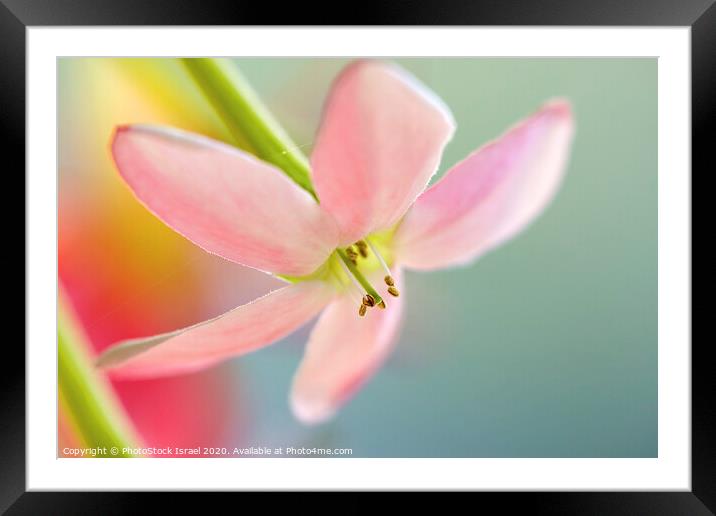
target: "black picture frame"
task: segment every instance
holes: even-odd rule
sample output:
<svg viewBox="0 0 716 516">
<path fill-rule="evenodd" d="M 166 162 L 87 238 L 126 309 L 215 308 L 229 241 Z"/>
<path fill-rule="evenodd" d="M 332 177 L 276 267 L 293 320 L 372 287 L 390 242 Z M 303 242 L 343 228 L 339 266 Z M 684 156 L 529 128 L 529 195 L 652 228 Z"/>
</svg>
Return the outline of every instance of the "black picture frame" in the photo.
<svg viewBox="0 0 716 516">
<path fill-rule="evenodd" d="M 539 0 L 442 0 L 361 2 L 360 9 L 343 9 L 337 3 L 335 13 L 317 3 L 315 10 L 305 3 L 282 2 L 280 10 L 261 2 L 192 0 L 0 0 L 0 122 L 6 181 L 13 178 L 20 183 L 25 167 L 25 29 L 29 26 L 77 25 L 258 25 L 310 24 L 353 25 L 578 25 L 691 26 L 692 59 L 692 179 L 698 169 L 704 176 L 709 174 L 706 151 L 716 140 L 716 5 L 713 0 Z M 499 503 L 502 511 L 522 510 L 531 513 L 568 514 L 674 514 L 695 515 L 716 513 L 716 406 L 712 395 L 716 390 L 706 342 L 692 339 L 692 492 L 501 493 L 478 493 L 479 498 Z M 161 496 L 162 511 L 190 508 L 193 501 L 185 494 L 25 492 L 25 355 L 17 340 L 3 342 L 6 365 L 0 378 L 1 415 L 0 423 L 0 510 L 12 514 L 112 514 L 139 513 L 152 506 L 146 502 Z M 25 242 L 24 225 L 17 224 L 18 212 L 11 200 L 25 198 L 16 193 L 24 188 L 24 180 L 3 203 L 7 221 L 16 221 L 5 233 L 15 230 Z M 6 272 L 21 253 L 5 252 L 2 257 Z M 220 507 L 221 500 L 212 500 L 212 507 Z M 19 249 L 19 244 L 6 244 L 6 248 Z M 26 257 L 23 244 L 23 271 Z M 204 500 L 201 511 L 209 508 Z"/>
</svg>

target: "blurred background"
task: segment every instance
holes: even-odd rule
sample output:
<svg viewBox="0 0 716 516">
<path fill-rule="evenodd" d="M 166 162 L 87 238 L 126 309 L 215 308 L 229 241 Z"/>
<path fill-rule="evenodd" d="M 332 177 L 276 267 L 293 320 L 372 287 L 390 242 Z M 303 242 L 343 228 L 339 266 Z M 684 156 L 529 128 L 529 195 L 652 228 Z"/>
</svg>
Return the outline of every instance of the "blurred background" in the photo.
<svg viewBox="0 0 716 516">
<path fill-rule="evenodd" d="M 657 456 L 657 61 L 653 59 L 420 59 L 395 59 L 437 93 L 453 111 L 459 128 L 444 155 L 438 176 L 477 147 L 494 138 L 553 96 L 566 96 L 574 105 L 577 131 L 566 181 L 552 205 L 525 233 L 466 268 L 424 274 L 406 273 L 407 311 L 398 347 L 387 364 L 329 424 L 307 428 L 293 419 L 286 398 L 311 325 L 272 346 L 199 373 L 157 380 L 115 381 L 111 385 L 146 446 L 311 446 L 352 448 L 356 457 L 653 457 Z M 157 123 L 175 126 L 229 142 L 230 136 L 178 61 L 169 59 L 67 58 L 58 61 L 59 221 L 59 279 L 91 346 L 96 352 L 121 339 L 144 336 L 194 324 L 258 297 L 281 283 L 271 277 L 207 254 L 172 231 L 138 203 L 112 166 L 108 145 L 114 126 L 127 123 Z M 324 98 L 334 77 L 348 60 L 263 58 L 234 60 L 302 150 L 309 155 Z"/>
</svg>

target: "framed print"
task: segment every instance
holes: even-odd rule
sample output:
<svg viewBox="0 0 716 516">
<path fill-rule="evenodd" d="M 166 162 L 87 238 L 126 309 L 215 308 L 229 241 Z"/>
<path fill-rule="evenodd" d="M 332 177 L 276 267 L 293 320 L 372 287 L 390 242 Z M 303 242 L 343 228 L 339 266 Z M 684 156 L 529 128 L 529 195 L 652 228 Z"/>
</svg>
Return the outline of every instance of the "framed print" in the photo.
<svg viewBox="0 0 716 516">
<path fill-rule="evenodd" d="M 474 491 L 532 511 L 565 514 L 711 514 L 715 509 L 711 380 L 704 348 L 691 334 L 691 169 L 701 166 L 713 133 L 716 8 L 709 2 L 665 3 L 660 10 L 635 3 L 600 9 L 554 1 L 512 10 L 470 2 L 432 11 L 394 7 L 375 19 L 329 20 L 330 26 L 287 25 L 255 7 L 154 3 L 127 10 L 102 2 L 23 3 L 3 1 L 3 96 L 8 152 L 26 172 L 26 349 L 12 363 L 26 363 L 7 375 L 2 507 L 12 513 L 132 511 L 128 491 Z"/>
</svg>

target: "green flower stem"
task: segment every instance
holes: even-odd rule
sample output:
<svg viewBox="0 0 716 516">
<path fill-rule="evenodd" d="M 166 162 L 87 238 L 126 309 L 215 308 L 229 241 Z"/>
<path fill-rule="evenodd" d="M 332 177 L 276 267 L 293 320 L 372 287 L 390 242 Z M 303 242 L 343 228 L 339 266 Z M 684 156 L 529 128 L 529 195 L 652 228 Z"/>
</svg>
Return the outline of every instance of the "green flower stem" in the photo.
<svg viewBox="0 0 716 516">
<path fill-rule="evenodd" d="M 58 385 L 59 405 L 63 412 L 79 435 L 76 436 L 83 446 L 90 447 L 106 448 L 106 457 L 128 457 L 133 456 L 123 450 L 126 448 L 137 448 L 131 425 L 124 415 L 108 384 L 97 372 L 87 351 L 88 347 L 83 337 L 64 302 L 62 294 L 58 298 Z M 115 454 L 110 452 L 114 448 L 119 451 Z"/>
<path fill-rule="evenodd" d="M 337 249 L 336 251 L 338 255 L 347 267 L 351 273 L 366 291 L 369 294 L 375 299 L 376 306 L 382 302 L 382 298 L 376 291 L 361 272 L 358 269 L 348 257 L 343 249 Z"/>
<path fill-rule="evenodd" d="M 316 197 L 311 181 L 309 163 L 306 157 L 295 144 L 269 111 L 236 66 L 227 59 L 203 58 L 181 58 L 183 63 L 201 90 L 223 121 L 238 144 L 265 161 L 273 164 L 281 169 L 300 186 Z"/>
</svg>

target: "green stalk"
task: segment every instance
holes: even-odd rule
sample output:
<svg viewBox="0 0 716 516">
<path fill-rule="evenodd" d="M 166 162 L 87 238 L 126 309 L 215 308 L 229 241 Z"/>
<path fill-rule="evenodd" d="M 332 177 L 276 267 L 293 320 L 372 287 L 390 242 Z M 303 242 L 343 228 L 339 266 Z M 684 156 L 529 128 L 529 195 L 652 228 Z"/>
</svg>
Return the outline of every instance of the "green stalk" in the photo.
<svg viewBox="0 0 716 516">
<path fill-rule="evenodd" d="M 343 249 L 337 249 L 336 251 L 338 255 L 347 267 L 351 273 L 363 287 L 375 300 L 376 306 L 382 302 L 382 298 L 348 257 Z"/>
<path fill-rule="evenodd" d="M 182 58 L 181 60 L 198 86 L 221 118 L 238 144 L 248 151 L 283 170 L 289 177 L 315 197 L 310 177 L 310 169 L 308 160 L 272 115 L 237 67 L 227 59 L 203 58 Z"/>
<path fill-rule="evenodd" d="M 124 415 L 108 383 L 95 369 L 88 352 L 88 347 L 68 308 L 64 304 L 63 294 L 58 295 L 58 383 L 59 407 L 78 433 L 78 439 L 85 447 L 104 448 L 103 453 L 96 455 L 106 457 L 129 457 L 133 455 L 123 450 L 126 448 L 137 448 L 137 442 L 130 423 Z"/>
</svg>

